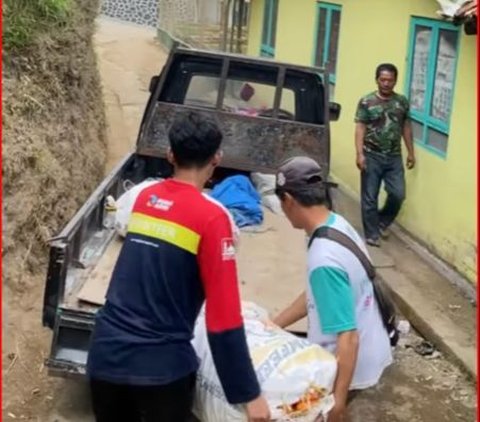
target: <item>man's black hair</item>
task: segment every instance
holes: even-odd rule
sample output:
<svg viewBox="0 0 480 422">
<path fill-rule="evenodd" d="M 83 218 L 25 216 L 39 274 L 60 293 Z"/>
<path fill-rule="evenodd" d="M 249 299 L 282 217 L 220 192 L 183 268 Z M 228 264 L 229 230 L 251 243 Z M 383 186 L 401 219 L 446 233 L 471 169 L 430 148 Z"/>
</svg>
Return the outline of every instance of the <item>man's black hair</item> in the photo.
<svg viewBox="0 0 480 422">
<path fill-rule="evenodd" d="M 285 197 L 286 193 L 290 194 L 299 204 L 305 207 L 309 207 L 323 205 L 327 205 L 328 203 L 326 195 L 326 191 L 321 184 L 318 188 L 306 188 L 295 190 L 286 190 L 277 187 L 275 191 L 276 194 L 281 201 L 283 201 Z"/>
<path fill-rule="evenodd" d="M 398 70 L 396 66 L 390 63 L 384 63 L 379 65 L 378 65 L 376 69 L 376 81 L 380 76 L 381 72 L 385 72 L 383 71 L 389 72 L 394 74 L 396 80 L 398 76 Z"/>
<path fill-rule="evenodd" d="M 199 168 L 204 167 L 219 149 L 222 141 L 223 135 L 215 121 L 208 116 L 198 112 L 192 111 L 191 112 L 183 113 L 176 117 L 169 131 L 169 135 L 170 146 L 176 162 L 179 167 L 190 168 L 195 167 Z"/>
</svg>

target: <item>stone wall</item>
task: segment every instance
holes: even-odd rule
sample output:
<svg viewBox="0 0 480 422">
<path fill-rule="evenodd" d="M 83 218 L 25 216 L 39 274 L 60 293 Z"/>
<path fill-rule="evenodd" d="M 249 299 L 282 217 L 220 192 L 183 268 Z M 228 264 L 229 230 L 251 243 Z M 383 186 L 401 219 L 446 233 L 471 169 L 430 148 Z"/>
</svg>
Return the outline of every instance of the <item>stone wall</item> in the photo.
<svg viewBox="0 0 480 422">
<path fill-rule="evenodd" d="M 155 27 L 156 29 L 158 22 L 158 0 L 102 0 L 101 13 L 106 16 L 141 25 Z"/>
</svg>

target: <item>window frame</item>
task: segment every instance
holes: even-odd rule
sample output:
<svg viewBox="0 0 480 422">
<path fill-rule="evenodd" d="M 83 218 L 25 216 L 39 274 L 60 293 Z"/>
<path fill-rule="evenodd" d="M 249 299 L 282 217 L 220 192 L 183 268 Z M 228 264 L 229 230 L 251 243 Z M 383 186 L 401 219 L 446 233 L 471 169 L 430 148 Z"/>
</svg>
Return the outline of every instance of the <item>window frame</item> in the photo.
<svg viewBox="0 0 480 422">
<path fill-rule="evenodd" d="M 322 2 L 318 1 L 316 5 L 315 30 L 314 35 L 314 46 L 312 62 L 314 66 L 324 67 L 328 60 L 330 49 L 332 18 L 332 11 L 338 11 L 340 15 L 340 24 L 341 26 L 342 6 L 343 5 L 326 2 Z M 323 41 L 323 55 L 321 64 L 316 64 L 316 59 L 318 48 L 318 37 L 320 18 L 320 12 L 322 9 L 326 11 L 325 23 L 326 21 L 325 33 L 325 37 Z M 329 84 L 336 85 L 336 68 L 334 73 L 329 71 Z M 338 40 L 337 43 L 337 52 L 336 63 L 338 60 Z M 340 28 L 338 34 L 338 39 L 340 36 Z"/>
<path fill-rule="evenodd" d="M 274 36 L 276 40 L 276 32 L 278 20 L 278 16 L 279 0 L 264 0 L 264 14 L 263 18 L 260 51 L 260 56 L 264 57 L 275 58 L 275 46 L 273 42 Z M 265 27 L 265 15 L 268 14 L 268 20 L 267 27 Z M 275 28 L 275 31 L 272 29 Z"/>
<path fill-rule="evenodd" d="M 431 31 L 430 43 L 428 51 L 428 57 L 425 96 L 425 105 L 423 111 L 414 110 L 410 106 L 410 119 L 418 124 L 422 125 L 422 139 L 414 139 L 414 143 L 442 158 L 446 158 L 448 147 L 448 142 L 456 83 L 461 35 L 459 28 L 450 23 L 433 19 L 411 16 L 408 42 L 407 63 L 407 69 L 405 83 L 405 92 L 410 102 L 411 97 L 410 93 L 414 61 L 416 27 L 420 26 L 429 28 Z M 441 30 L 451 31 L 457 33 L 457 38 L 455 48 L 455 63 L 453 67 L 453 73 L 452 94 L 450 100 L 450 111 L 447 123 L 431 115 L 438 58 L 438 54 Z M 445 151 L 429 144 L 428 135 L 429 128 L 447 137 L 447 143 Z"/>
</svg>

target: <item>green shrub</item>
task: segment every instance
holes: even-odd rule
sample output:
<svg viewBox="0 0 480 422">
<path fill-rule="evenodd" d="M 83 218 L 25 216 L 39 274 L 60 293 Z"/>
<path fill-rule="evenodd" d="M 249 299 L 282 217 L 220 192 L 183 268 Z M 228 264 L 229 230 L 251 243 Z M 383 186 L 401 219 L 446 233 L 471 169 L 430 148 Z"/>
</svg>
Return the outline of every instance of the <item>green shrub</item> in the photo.
<svg viewBox="0 0 480 422">
<path fill-rule="evenodd" d="M 50 31 L 54 31 L 66 26 L 68 22 L 71 0 L 4 0 L 2 13 L 3 21 L 3 49 L 10 50 L 28 46 L 37 36 Z"/>
</svg>

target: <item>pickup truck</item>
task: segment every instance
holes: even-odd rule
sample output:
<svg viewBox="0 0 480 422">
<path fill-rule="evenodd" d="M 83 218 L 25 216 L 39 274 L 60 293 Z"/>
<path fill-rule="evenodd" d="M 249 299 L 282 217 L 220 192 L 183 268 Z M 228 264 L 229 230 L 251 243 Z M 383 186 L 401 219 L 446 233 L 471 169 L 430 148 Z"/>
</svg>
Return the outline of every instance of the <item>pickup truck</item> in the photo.
<svg viewBox="0 0 480 422">
<path fill-rule="evenodd" d="M 139 183 L 148 178 L 168 178 L 173 170 L 166 159 L 168 128 L 175 115 L 189 109 L 195 109 L 214 116 L 224 133 L 222 166 L 218 168 L 209 184 L 210 188 L 230 175 L 241 174 L 249 176 L 252 172 L 273 173 L 279 163 L 290 156 L 306 155 L 318 160 L 328 178 L 330 155 L 330 121 L 339 119 L 340 105 L 329 102 L 328 75 L 325 70 L 276 62 L 272 60 L 206 51 L 195 50 L 174 46 L 160 74 L 151 78 L 150 95 L 140 127 L 135 151 L 126 156 L 100 184 L 61 232 L 50 241 L 50 251 L 43 305 L 43 324 L 53 330 L 51 349 L 46 365 L 51 376 L 84 376 L 90 337 L 94 324 L 95 313 L 102 305 L 112 270 L 122 243 L 120 236 L 108 221 L 107 197 L 112 196 L 116 198 L 124 192 L 128 183 Z M 277 222 L 277 231 L 245 235 L 246 239 L 239 265 L 242 281 L 249 297 L 256 299 L 263 294 L 262 304 L 272 309 L 286 305 L 300 287 L 292 281 L 302 270 L 304 262 L 290 263 L 292 241 L 285 221 Z M 274 286 L 270 289 L 252 282 L 262 272 L 274 277 L 286 277 L 292 280 L 283 286 Z M 268 264 L 254 253 L 255 247 L 270 254 L 277 264 Z M 296 233 L 296 249 L 304 249 L 304 236 Z M 279 303 L 277 292 L 282 292 L 285 298 Z M 281 273 L 282 265 L 289 265 Z M 269 216 L 270 222 L 277 217 Z"/>
</svg>

